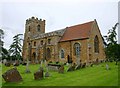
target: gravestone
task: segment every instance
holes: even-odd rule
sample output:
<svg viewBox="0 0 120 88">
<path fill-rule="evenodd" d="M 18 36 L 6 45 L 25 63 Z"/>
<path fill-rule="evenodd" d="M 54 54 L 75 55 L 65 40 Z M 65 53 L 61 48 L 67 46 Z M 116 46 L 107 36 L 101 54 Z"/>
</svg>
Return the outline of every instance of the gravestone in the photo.
<svg viewBox="0 0 120 88">
<path fill-rule="evenodd" d="M 49 77 L 50 75 L 48 68 L 48 66 L 46 60 L 44 62 L 46 70 L 45 77 Z"/>
<path fill-rule="evenodd" d="M 83 63 L 81 67 L 81 68 L 85 68 L 86 64 L 87 63 Z"/>
<path fill-rule="evenodd" d="M 63 65 L 59 68 L 58 72 L 60 73 L 64 73 L 64 65 Z"/>
<path fill-rule="evenodd" d="M 46 60 L 44 62 L 46 68 L 48 66 Z"/>
<path fill-rule="evenodd" d="M 2 76 L 6 82 L 17 82 L 22 81 L 22 78 L 20 74 L 17 69 L 18 68 L 14 68 L 12 69 L 11 69 L 4 73 Z"/>
<path fill-rule="evenodd" d="M 15 61 L 15 63 L 13 63 L 13 66 L 19 66 L 19 61 L 17 61 L 19 60 Z"/>
<path fill-rule="evenodd" d="M 93 67 L 93 63 L 92 64 L 91 62 L 90 67 Z"/>
<path fill-rule="evenodd" d="M 27 64 L 27 63 L 23 61 L 22 64 L 22 65 L 26 66 Z"/>
<path fill-rule="evenodd" d="M 40 70 L 34 73 L 34 79 L 36 80 L 43 79 L 43 69 L 40 69 Z M 42 67 L 41 66 L 41 68 L 42 68 Z"/>
<path fill-rule="evenodd" d="M 69 63 L 66 63 L 66 66 L 69 66 Z"/>
<path fill-rule="evenodd" d="M 75 69 L 78 70 L 81 68 L 81 64 L 78 65 L 78 67 L 77 65 Z"/>
<path fill-rule="evenodd" d="M 29 63 L 31 62 L 27 61 L 27 63 L 25 73 L 31 73 L 29 67 Z"/>
<path fill-rule="evenodd" d="M 76 66 L 75 62 L 74 64 L 69 67 L 67 71 L 74 71 Z"/>
<path fill-rule="evenodd" d="M 106 64 L 106 70 L 109 70 L 109 66 L 110 65 Z"/>
<path fill-rule="evenodd" d="M 6 62 L 5 65 L 6 67 L 10 67 L 11 63 L 10 65 L 10 62 Z"/>
<path fill-rule="evenodd" d="M 42 60 L 39 68 L 38 71 L 42 70 L 43 71 L 44 71 L 43 66 L 43 62 Z"/>
<path fill-rule="evenodd" d="M 48 66 L 48 69 L 51 71 L 58 71 L 58 67 L 54 66 Z"/>
<path fill-rule="evenodd" d="M 50 76 L 49 72 L 46 72 L 45 75 L 45 77 L 50 77 Z"/>
<path fill-rule="evenodd" d="M 4 66 L 6 64 L 7 60 L 5 58 L 3 61 Z"/>
</svg>

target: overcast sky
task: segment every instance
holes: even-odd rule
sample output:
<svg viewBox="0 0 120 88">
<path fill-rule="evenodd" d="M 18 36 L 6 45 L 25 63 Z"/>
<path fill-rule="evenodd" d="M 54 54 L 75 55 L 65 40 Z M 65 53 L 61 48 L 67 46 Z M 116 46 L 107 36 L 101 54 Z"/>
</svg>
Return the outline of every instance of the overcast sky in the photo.
<svg viewBox="0 0 120 88">
<path fill-rule="evenodd" d="M 87 22 L 92 21 L 95 19 L 97 20 L 102 35 L 106 35 L 108 31 L 108 29 L 112 28 L 117 21 L 118 23 L 118 1 L 120 0 L 29 0 L 29 2 L 26 0 L 19 0 L 21 1 L 15 0 L 2 0 L 0 6 L 0 28 L 1 28 L 5 31 L 4 46 L 8 49 L 10 45 L 12 42 L 12 37 L 17 34 L 20 33 L 22 33 L 23 35 L 25 28 L 25 20 L 33 16 L 46 20 L 46 32 L 48 32 L 56 30 L 70 26 Z"/>
</svg>

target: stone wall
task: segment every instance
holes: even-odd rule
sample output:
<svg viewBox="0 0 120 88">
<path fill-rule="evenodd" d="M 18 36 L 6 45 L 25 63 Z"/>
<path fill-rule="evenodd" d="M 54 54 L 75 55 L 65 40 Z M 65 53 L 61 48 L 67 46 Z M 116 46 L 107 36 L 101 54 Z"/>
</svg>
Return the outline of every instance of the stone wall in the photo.
<svg viewBox="0 0 120 88">
<path fill-rule="evenodd" d="M 96 22 L 94 22 L 92 29 L 90 33 L 90 37 L 88 41 L 89 47 L 90 45 L 89 52 L 89 58 L 90 62 L 95 61 L 96 61 L 97 57 L 99 60 L 104 60 L 105 59 L 105 55 L 103 42 L 102 37 L 100 32 L 99 27 L 98 27 Z M 96 34 L 98 36 L 99 42 L 99 53 L 95 53 L 94 48 L 94 41 Z"/>
</svg>

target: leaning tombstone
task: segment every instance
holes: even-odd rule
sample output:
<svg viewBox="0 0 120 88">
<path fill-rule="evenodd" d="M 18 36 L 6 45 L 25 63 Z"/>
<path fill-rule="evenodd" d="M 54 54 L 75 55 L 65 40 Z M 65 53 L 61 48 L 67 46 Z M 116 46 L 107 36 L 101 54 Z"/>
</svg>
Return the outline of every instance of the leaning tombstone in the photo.
<svg viewBox="0 0 120 88">
<path fill-rule="evenodd" d="M 46 60 L 44 62 L 46 69 L 45 77 L 49 77 L 50 75 L 48 68 L 48 66 Z"/>
<path fill-rule="evenodd" d="M 66 63 L 67 66 L 69 66 L 69 63 Z"/>
<path fill-rule="evenodd" d="M 109 70 L 109 66 L 110 65 L 106 64 L 106 70 Z"/>
<path fill-rule="evenodd" d="M 91 62 L 90 67 L 93 67 L 93 63 L 92 64 Z"/>
<path fill-rule="evenodd" d="M 46 72 L 45 75 L 45 77 L 50 77 L 50 76 L 49 72 Z"/>
<path fill-rule="evenodd" d="M 7 60 L 5 58 L 3 61 L 4 66 L 6 64 Z"/>
<path fill-rule="evenodd" d="M 86 64 L 87 63 L 83 63 L 81 67 L 81 68 L 85 68 Z"/>
<path fill-rule="evenodd" d="M 78 70 L 81 68 L 81 64 L 78 65 L 78 67 L 77 65 L 75 69 Z"/>
<path fill-rule="evenodd" d="M 22 81 L 22 78 L 20 74 L 17 69 L 18 68 L 14 68 L 12 69 L 11 69 L 4 73 L 2 76 L 6 82 L 17 82 Z"/>
<path fill-rule="evenodd" d="M 38 71 L 34 73 L 34 79 L 36 80 L 43 79 L 43 69 L 42 69 L 38 70 Z M 42 67 L 41 66 L 41 68 L 42 68 Z"/>
<path fill-rule="evenodd" d="M 67 71 L 74 71 L 76 66 L 75 62 L 74 64 L 69 67 Z"/>
<path fill-rule="evenodd" d="M 27 61 L 25 73 L 31 73 L 29 67 L 29 61 Z"/>
<path fill-rule="evenodd" d="M 22 62 L 22 65 L 25 66 L 28 64 L 26 62 Z"/>
<path fill-rule="evenodd" d="M 48 72 L 48 67 L 46 65 L 46 70 L 45 77 L 49 77 L 50 75 L 49 70 Z"/>
<path fill-rule="evenodd" d="M 43 66 L 43 62 L 42 60 L 40 66 L 38 70 L 40 71 L 40 70 L 44 71 Z"/>
<path fill-rule="evenodd" d="M 10 67 L 11 63 L 10 65 L 10 62 L 6 62 L 5 65 L 6 67 Z"/>
<path fill-rule="evenodd" d="M 61 66 L 58 71 L 60 73 L 64 73 L 64 65 L 61 65 Z"/>
<path fill-rule="evenodd" d="M 46 59 L 44 62 L 46 68 L 47 66 L 47 64 Z"/>
<path fill-rule="evenodd" d="M 13 66 L 19 66 L 19 61 L 17 59 L 14 64 L 13 62 Z"/>
</svg>

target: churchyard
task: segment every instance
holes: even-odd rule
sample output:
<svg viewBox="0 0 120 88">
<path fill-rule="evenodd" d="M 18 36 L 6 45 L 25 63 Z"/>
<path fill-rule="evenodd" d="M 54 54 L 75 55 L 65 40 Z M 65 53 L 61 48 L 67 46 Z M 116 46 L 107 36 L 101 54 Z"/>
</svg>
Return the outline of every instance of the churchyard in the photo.
<svg viewBox="0 0 120 88">
<path fill-rule="evenodd" d="M 46 67 L 43 63 L 42 65 L 38 64 L 29 64 L 28 66 L 24 65 L 22 65 L 16 66 L 16 67 L 22 78 L 22 81 L 21 78 L 19 82 L 7 82 L 2 78 L 2 85 L 3 86 L 118 86 L 118 65 L 115 65 L 115 62 L 104 62 L 97 65 L 94 65 L 83 68 L 77 69 L 79 70 L 68 71 L 70 65 L 64 65 L 64 69 L 62 66 L 60 69 L 65 70 L 60 72 L 54 69 L 55 70 L 51 70 L 51 66 L 50 68 L 45 68 Z M 0 65 L 1 67 L 2 65 L 2 74 L 0 70 L 0 75 L 1 75 L 6 72 L 6 71 L 11 69 L 15 67 L 12 64 L 9 68 L 9 65 L 8 67 L 3 64 Z M 42 78 L 35 80 L 35 73 L 40 71 L 42 69 L 43 71 L 43 73 L 40 73 L 44 76 Z M 48 72 L 47 76 L 45 78 L 46 72 Z M 43 68 L 41 68 L 42 66 Z"/>
</svg>

